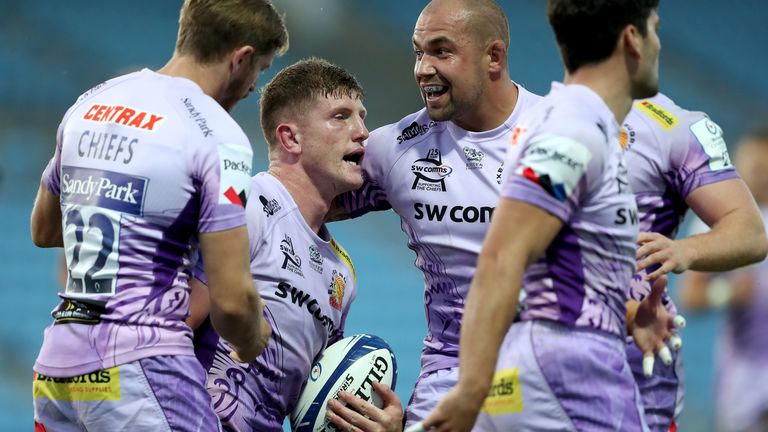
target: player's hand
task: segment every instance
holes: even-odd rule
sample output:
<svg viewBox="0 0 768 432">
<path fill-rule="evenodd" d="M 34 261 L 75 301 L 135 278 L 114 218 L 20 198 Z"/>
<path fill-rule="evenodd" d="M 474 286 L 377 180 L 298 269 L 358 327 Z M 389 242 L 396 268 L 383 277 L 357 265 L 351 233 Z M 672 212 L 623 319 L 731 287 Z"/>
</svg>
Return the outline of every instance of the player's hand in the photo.
<svg viewBox="0 0 768 432">
<path fill-rule="evenodd" d="M 636 258 L 637 262 L 636 273 L 655 265 L 661 266 L 653 272 L 645 276 L 645 280 L 653 280 L 661 276 L 670 272 L 678 274 L 683 272 L 689 269 L 691 261 L 688 250 L 680 243 L 666 237 L 658 233 L 648 232 L 640 232 L 638 239 L 638 248 L 636 252 Z"/>
<path fill-rule="evenodd" d="M 667 285 L 667 276 L 661 276 L 653 282 L 651 293 L 643 299 L 640 303 L 634 316 L 634 322 L 629 325 L 635 344 L 643 353 L 643 372 L 646 377 L 651 376 L 655 360 L 655 352 L 658 352 L 659 357 L 666 365 L 670 365 L 673 360 L 672 355 L 665 342 L 669 340 L 674 349 L 679 349 L 682 345 L 682 341 L 679 336 L 673 333 L 673 329 L 685 327 L 685 320 L 680 316 L 672 317 L 661 303 L 661 299 Z"/>
<path fill-rule="evenodd" d="M 260 333 L 258 339 L 252 344 L 246 347 L 237 346 L 229 342 L 231 348 L 230 357 L 234 360 L 240 363 L 249 363 L 255 360 L 267 347 L 272 331 L 271 327 L 266 319 L 262 315 L 260 326 Z"/>
<path fill-rule="evenodd" d="M 478 398 L 470 396 L 470 392 L 464 390 L 460 385 L 456 385 L 440 402 L 437 406 L 421 424 L 424 431 L 449 432 L 469 432 L 473 428 L 485 398 Z"/>
<path fill-rule="evenodd" d="M 401 432 L 404 414 L 401 402 L 395 392 L 388 386 L 377 382 L 373 382 L 374 389 L 384 403 L 383 408 L 379 408 L 368 402 L 347 392 L 339 392 L 339 397 L 346 405 L 333 399 L 328 402 L 329 409 L 326 413 L 327 419 L 341 430 L 352 432 Z"/>
</svg>

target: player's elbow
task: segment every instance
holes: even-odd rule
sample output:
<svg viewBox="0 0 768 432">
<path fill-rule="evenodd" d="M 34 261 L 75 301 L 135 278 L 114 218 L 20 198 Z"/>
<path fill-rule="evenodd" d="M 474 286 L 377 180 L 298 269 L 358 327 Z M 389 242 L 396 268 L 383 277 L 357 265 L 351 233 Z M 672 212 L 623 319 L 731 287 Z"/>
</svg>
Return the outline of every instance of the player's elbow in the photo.
<svg viewBox="0 0 768 432">
<path fill-rule="evenodd" d="M 749 236 L 748 246 L 745 254 L 748 262 L 744 265 L 760 262 L 764 260 L 768 254 L 768 238 L 762 221 L 758 221 L 761 223 L 756 224 L 753 234 Z"/>
<path fill-rule="evenodd" d="M 43 248 L 62 247 L 63 245 L 60 228 L 56 229 L 46 228 L 43 224 L 37 223 L 36 224 L 33 218 L 31 225 L 31 234 L 32 242 L 38 247 Z"/>
</svg>

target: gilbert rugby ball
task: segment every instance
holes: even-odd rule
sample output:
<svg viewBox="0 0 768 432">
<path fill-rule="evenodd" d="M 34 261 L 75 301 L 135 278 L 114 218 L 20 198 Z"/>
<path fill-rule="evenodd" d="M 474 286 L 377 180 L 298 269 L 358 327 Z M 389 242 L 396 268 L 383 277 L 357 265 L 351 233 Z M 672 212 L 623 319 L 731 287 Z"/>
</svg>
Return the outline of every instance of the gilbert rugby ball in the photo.
<svg viewBox="0 0 768 432">
<path fill-rule="evenodd" d="M 383 403 L 373 390 L 371 382 L 376 381 L 389 385 L 394 390 L 396 383 L 396 363 L 394 353 L 386 342 L 374 335 L 360 334 L 342 339 L 328 347 L 316 358 L 307 381 L 303 389 L 296 407 L 291 415 L 291 424 L 293 432 L 307 432 L 336 431 L 335 427 L 326 420 L 327 403 L 331 399 L 337 399 L 340 391 L 351 393 L 382 408 Z"/>
</svg>

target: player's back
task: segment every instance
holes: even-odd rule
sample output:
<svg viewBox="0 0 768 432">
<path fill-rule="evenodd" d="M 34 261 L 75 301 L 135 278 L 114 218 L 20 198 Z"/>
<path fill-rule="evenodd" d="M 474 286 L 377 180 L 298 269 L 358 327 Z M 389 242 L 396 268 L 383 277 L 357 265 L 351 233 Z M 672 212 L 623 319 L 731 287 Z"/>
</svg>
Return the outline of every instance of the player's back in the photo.
<svg viewBox="0 0 768 432">
<path fill-rule="evenodd" d="M 246 137 L 228 114 L 194 82 L 145 70 L 106 81 L 85 93 L 67 113 L 59 129 L 56 153 L 44 176 L 50 190 L 60 194 L 64 244 L 70 275 L 59 306 L 54 312 L 54 325 L 48 328 L 35 371 L 54 376 L 76 375 L 154 355 L 192 355 L 191 334 L 184 321 L 188 311 L 188 279 L 196 251 L 197 233 L 230 229 L 244 224 L 243 196 L 249 184 L 251 149 Z"/>
<path fill-rule="evenodd" d="M 634 253 L 637 234 L 637 221 L 625 216 L 637 212 L 634 198 L 627 183 L 627 174 L 621 150 L 616 140 L 618 126 L 612 113 L 596 93 L 584 86 L 553 83 L 552 91 L 519 121 L 521 131 L 508 154 L 507 163 L 511 170 L 502 190 L 502 197 L 523 201 L 542 208 L 562 221 L 563 227 L 542 256 L 526 270 L 523 287 L 526 293 L 523 320 L 552 320 L 571 326 L 593 328 L 621 336 L 625 335 L 624 315 L 629 281 L 635 266 Z"/>
</svg>

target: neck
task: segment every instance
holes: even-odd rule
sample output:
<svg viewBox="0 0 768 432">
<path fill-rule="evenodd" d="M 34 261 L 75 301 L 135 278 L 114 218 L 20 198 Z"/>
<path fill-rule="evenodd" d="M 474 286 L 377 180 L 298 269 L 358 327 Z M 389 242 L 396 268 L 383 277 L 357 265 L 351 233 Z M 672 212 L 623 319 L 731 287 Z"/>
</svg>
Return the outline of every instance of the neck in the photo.
<svg viewBox="0 0 768 432">
<path fill-rule="evenodd" d="M 158 73 L 174 77 L 179 77 L 188 79 L 196 83 L 201 88 L 204 93 L 218 101 L 220 95 L 225 91 L 225 78 L 229 72 L 226 63 L 219 63 L 201 64 L 190 56 L 175 53 L 165 66 L 157 70 Z"/>
<path fill-rule="evenodd" d="M 477 106 L 460 118 L 456 118 L 452 120 L 455 124 L 463 129 L 473 132 L 480 132 L 495 129 L 505 122 L 511 115 L 515 108 L 518 100 L 519 90 L 506 74 L 501 78 L 491 82 L 484 91 L 484 95 L 479 98 Z"/>
<path fill-rule="evenodd" d="M 296 203 L 299 210 L 306 223 L 315 233 L 319 233 L 320 228 L 324 223 L 327 214 L 330 209 L 333 197 L 328 198 L 324 197 L 322 193 L 315 184 L 303 170 L 299 169 L 297 164 L 287 166 L 277 161 L 271 161 L 268 172 L 282 183 Z"/>
<path fill-rule="evenodd" d="M 615 57 L 597 64 L 583 66 L 574 72 L 567 75 L 565 79 L 565 84 L 580 84 L 590 88 L 600 96 L 613 114 L 617 123 L 622 124 L 631 107 L 633 100 L 631 96 L 630 79 L 625 67 L 619 63 L 623 59 Z"/>
</svg>

